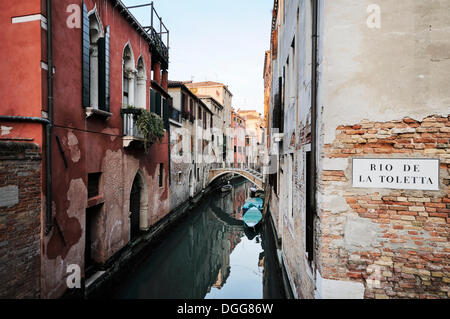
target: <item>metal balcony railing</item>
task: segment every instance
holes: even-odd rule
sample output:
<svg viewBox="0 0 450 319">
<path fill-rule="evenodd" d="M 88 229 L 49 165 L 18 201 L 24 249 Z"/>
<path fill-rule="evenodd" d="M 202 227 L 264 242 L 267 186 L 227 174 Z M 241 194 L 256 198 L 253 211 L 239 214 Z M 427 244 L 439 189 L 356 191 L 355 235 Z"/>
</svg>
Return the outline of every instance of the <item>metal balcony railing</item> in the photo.
<svg viewBox="0 0 450 319">
<path fill-rule="evenodd" d="M 137 121 L 138 117 L 141 113 L 141 109 L 122 109 L 121 111 L 123 118 L 123 135 L 125 136 L 132 137 L 140 139 L 144 137 L 143 136 L 139 131 L 137 125 Z"/>
</svg>

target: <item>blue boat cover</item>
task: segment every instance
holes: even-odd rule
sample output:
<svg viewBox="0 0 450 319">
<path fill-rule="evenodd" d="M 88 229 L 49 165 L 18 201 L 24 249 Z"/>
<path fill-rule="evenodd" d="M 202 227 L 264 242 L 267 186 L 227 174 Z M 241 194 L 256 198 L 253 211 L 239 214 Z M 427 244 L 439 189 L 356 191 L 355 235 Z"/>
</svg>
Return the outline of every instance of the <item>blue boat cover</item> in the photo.
<svg viewBox="0 0 450 319">
<path fill-rule="evenodd" d="M 253 206 L 257 207 L 258 209 L 262 209 L 263 207 L 263 199 L 256 197 L 255 198 L 251 198 L 247 199 L 245 204 L 244 205 L 248 203 L 248 205 L 253 204 Z M 250 205 L 249 207 L 251 207 Z"/>
<path fill-rule="evenodd" d="M 251 227 L 253 227 L 261 221 L 262 217 L 260 210 L 255 207 L 250 207 L 244 216 L 243 219 L 245 223 L 246 224 Z"/>
</svg>

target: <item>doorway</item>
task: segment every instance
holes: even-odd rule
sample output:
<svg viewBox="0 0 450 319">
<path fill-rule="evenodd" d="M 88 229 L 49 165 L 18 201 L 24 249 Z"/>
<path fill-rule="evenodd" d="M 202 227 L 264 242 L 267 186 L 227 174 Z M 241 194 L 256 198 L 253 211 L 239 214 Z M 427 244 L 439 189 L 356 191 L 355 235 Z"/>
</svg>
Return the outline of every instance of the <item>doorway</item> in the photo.
<svg viewBox="0 0 450 319">
<path fill-rule="evenodd" d="M 194 180 L 192 170 L 191 170 L 189 174 L 189 196 L 192 198 L 194 195 Z"/>
<path fill-rule="evenodd" d="M 84 256 L 85 266 L 85 277 L 88 278 L 92 274 L 95 269 L 96 262 L 95 258 L 98 254 L 98 242 L 100 234 L 99 235 L 100 230 L 99 227 L 101 219 L 101 214 L 103 203 L 86 209 L 85 224 L 85 252 Z"/>
</svg>

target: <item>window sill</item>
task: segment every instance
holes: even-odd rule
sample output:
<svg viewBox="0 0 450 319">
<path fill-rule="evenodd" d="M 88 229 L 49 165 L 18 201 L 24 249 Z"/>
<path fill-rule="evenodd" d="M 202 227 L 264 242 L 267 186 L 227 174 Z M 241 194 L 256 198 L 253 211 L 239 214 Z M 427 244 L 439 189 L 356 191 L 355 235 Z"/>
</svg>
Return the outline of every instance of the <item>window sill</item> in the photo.
<svg viewBox="0 0 450 319">
<path fill-rule="evenodd" d="M 177 126 L 182 127 L 182 124 L 181 123 L 176 121 L 172 119 L 169 119 L 169 122 L 174 125 Z"/>
<path fill-rule="evenodd" d="M 112 116 L 112 113 L 98 109 L 90 107 L 86 107 L 85 110 L 87 118 L 95 116 L 103 117 L 107 119 Z"/>
<path fill-rule="evenodd" d="M 273 133 L 274 140 L 275 142 L 279 142 L 283 141 L 284 135 L 284 133 Z"/>
</svg>

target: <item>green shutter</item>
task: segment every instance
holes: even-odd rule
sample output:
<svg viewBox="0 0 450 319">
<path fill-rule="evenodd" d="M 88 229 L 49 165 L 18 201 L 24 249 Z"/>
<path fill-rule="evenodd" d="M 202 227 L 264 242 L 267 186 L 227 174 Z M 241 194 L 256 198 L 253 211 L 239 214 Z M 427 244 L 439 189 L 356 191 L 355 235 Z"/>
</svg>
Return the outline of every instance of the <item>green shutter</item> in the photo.
<svg viewBox="0 0 450 319">
<path fill-rule="evenodd" d="M 90 107 L 90 57 L 89 52 L 90 46 L 89 23 L 88 13 L 86 5 L 83 0 L 82 25 L 82 107 Z"/>
<path fill-rule="evenodd" d="M 161 94 L 158 92 L 154 93 L 156 94 L 155 101 L 155 113 L 160 116 L 161 116 Z"/>
<path fill-rule="evenodd" d="M 166 97 L 163 102 L 163 110 L 164 128 L 167 129 L 169 128 L 169 105 L 168 100 Z"/>
<path fill-rule="evenodd" d="M 150 87 L 150 110 L 151 112 L 155 112 L 156 96 L 156 92 L 152 89 Z"/>
<path fill-rule="evenodd" d="M 106 29 L 105 37 L 98 40 L 99 56 L 99 109 L 109 112 L 110 110 L 110 28 L 108 25 Z"/>
</svg>

